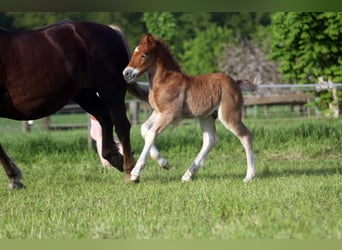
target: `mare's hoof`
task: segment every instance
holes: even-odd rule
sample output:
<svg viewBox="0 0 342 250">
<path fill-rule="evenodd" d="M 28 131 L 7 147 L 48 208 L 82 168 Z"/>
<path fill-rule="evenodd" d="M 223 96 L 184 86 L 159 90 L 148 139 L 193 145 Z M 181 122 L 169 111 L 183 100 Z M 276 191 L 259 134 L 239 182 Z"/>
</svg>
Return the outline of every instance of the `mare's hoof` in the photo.
<svg viewBox="0 0 342 250">
<path fill-rule="evenodd" d="M 13 181 L 10 181 L 9 185 L 9 189 L 13 190 L 14 189 L 21 189 L 25 188 L 25 185 L 19 181 L 17 180 Z"/>
<path fill-rule="evenodd" d="M 125 174 L 124 178 L 124 182 L 127 183 L 131 183 L 130 178 L 130 174 Z"/>
<path fill-rule="evenodd" d="M 113 157 L 111 161 L 110 160 L 111 165 L 121 172 L 125 171 L 124 170 L 123 165 L 123 159 L 122 155 L 115 155 L 117 156 Z"/>
</svg>

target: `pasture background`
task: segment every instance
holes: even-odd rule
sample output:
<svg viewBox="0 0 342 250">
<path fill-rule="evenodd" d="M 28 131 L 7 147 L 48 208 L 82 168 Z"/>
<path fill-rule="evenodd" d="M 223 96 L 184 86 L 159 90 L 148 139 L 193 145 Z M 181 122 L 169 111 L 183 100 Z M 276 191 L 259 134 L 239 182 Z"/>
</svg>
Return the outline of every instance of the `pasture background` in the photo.
<svg viewBox="0 0 342 250">
<path fill-rule="evenodd" d="M 220 140 L 210 154 L 204 166 L 191 183 L 181 183 L 180 178 L 196 156 L 201 146 L 202 137 L 198 123 L 188 122 L 178 127 L 168 129 L 157 139 L 157 144 L 165 157 L 169 159 L 172 168 L 168 171 L 161 170 L 150 159 L 138 185 L 125 184 L 121 173 L 102 168 L 95 152 L 87 148 L 87 130 L 43 132 L 34 127 L 31 133 L 21 133 L 21 122 L 0 119 L 0 135 L 3 146 L 24 172 L 24 183 L 27 189 L 9 191 L 7 178 L 3 170 L 0 176 L 0 238 L 33 239 L 107 238 L 134 239 L 219 239 L 223 238 L 244 239 L 286 239 L 291 238 L 322 239 L 342 239 L 342 187 L 341 176 L 342 170 L 341 119 L 296 118 L 292 119 L 263 119 L 253 117 L 243 120 L 254 133 L 257 180 L 247 184 L 242 182 L 246 169 L 245 153 L 237 138 L 217 123 Z M 59 116 L 53 117 L 53 123 L 75 123 L 86 122 L 86 115 Z M 133 126 L 131 134 L 133 149 L 138 157 L 143 145 L 138 126 Z"/>
</svg>

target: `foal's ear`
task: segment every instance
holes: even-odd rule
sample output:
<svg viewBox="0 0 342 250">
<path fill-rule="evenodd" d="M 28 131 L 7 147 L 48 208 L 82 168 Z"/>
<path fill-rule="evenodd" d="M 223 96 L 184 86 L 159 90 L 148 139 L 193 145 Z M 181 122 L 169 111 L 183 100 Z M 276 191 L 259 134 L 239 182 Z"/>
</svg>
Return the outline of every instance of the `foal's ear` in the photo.
<svg viewBox="0 0 342 250">
<path fill-rule="evenodd" d="M 153 47 L 155 44 L 155 39 L 152 34 L 150 34 L 150 33 L 146 35 L 146 42 L 149 47 Z"/>
</svg>

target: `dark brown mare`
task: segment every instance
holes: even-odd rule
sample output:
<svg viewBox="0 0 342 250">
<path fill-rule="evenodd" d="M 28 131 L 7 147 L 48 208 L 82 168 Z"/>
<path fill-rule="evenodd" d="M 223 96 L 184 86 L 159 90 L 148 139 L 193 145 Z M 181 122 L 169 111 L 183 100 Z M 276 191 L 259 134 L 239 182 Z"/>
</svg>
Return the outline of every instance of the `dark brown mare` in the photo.
<svg viewBox="0 0 342 250">
<path fill-rule="evenodd" d="M 224 126 L 230 130 L 239 138 L 245 149 L 247 158 L 247 173 L 244 179 L 245 182 L 252 180 L 256 173 L 254 164 L 253 141 L 252 134 L 242 122 L 243 98 L 241 89 L 248 90 L 256 90 L 256 84 L 246 80 L 234 80 L 230 77 L 222 73 L 218 73 L 202 75 L 192 77 L 183 73 L 178 63 L 176 62 L 165 43 L 149 34 L 142 36 L 139 44 L 135 50 L 129 63 L 123 72 L 124 77 L 128 83 L 133 82 L 144 73 L 148 72 L 150 83 L 149 102 L 153 109 L 153 113 L 140 129 L 145 140 L 145 144 L 142 152 L 136 164 L 131 173 L 131 181 L 138 182 L 140 174 L 146 163 L 147 157 L 149 152 L 153 159 L 157 161 L 162 168 L 168 169 L 168 161 L 162 157 L 154 144 L 156 138 L 170 123 L 175 123 L 184 118 L 198 118 L 203 132 L 203 145 L 201 150 L 192 164 L 182 177 L 182 181 L 189 181 L 204 163 L 209 152 L 218 139 L 215 126 L 215 119 L 217 116 Z"/>
<path fill-rule="evenodd" d="M 0 116 L 17 120 L 30 120 L 47 116 L 59 110 L 70 100 L 77 102 L 84 110 L 95 116 L 102 126 L 102 156 L 120 171 L 125 171 L 127 179 L 134 164 L 134 160 L 131 152 L 130 135 L 130 124 L 126 116 L 126 111 L 124 99 L 127 85 L 122 75 L 122 71 L 129 61 L 130 54 L 124 34 L 118 29 L 114 29 L 104 25 L 87 22 L 61 22 L 40 29 L 20 32 L 11 32 L 0 28 Z M 9 179 L 9 188 L 20 188 L 24 186 L 21 182 L 22 175 L 20 170 L 8 156 L 0 144 L 0 160 Z M 136 83 L 127 89 L 140 98 L 147 100 L 147 92 L 139 88 Z M 119 153 L 113 139 L 113 125 L 123 148 L 123 157 Z"/>
</svg>

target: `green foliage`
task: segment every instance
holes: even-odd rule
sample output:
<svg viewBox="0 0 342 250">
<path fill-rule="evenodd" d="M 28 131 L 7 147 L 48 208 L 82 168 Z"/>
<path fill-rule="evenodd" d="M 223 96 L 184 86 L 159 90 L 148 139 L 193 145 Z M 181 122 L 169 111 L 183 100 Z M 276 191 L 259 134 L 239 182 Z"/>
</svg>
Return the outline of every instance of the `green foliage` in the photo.
<svg viewBox="0 0 342 250">
<path fill-rule="evenodd" d="M 317 12 L 313 13 L 291 12 L 289 13 L 276 13 L 272 15 L 272 27 L 273 33 L 272 54 L 272 58 L 280 61 L 280 68 L 286 80 L 292 82 L 301 82 L 306 83 L 311 82 L 315 82 L 320 75 L 326 78 L 330 78 L 334 82 L 342 82 L 342 12 Z"/>
<path fill-rule="evenodd" d="M 112 24 L 120 26 L 126 34 L 129 44 L 131 48 L 135 47 L 138 43 L 143 33 L 149 32 L 160 37 L 169 44 L 176 57 L 186 64 L 185 68 L 192 74 L 199 73 L 211 72 L 219 70 L 217 64 L 220 54 L 217 50 L 222 49 L 222 44 L 232 40 L 249 39 L 258 26 L 265 26 L 269 25 L 270 17 L 270 13 L 234 12 L 150 12 L 144 13 L 136 12 L 45 12 L 9 12 L 5 13 L 0 13 L 0 25 L 6 28 L 18 30 L 28 29 L 40 27 L 62 20 L 81 20 L 98 22 L 104 24 Z"/>
<path fill-rule="evenodd" d="M 184 54 L 180 55 L 181 63 L 184 68 L 186 72 L 192 75 L 215 72 L 219 70 L 218 61 L 223 50 L 224 44 L 232 42 L 232 31 L 224 27 L 218 26 L 214 24 L 210 24 L 204 31 L 196 30 L 196 36 L 194 39 L 186 40 L 183 45 Z"/>
<path fill-rule="evenodd" d="M 175 38 L 177 34 L 176 25 L 176 20 L 171 12 L 145 12 L 143 15 L 143 20 L 146 24 L 146 25 L 148 32 L 156 36 L 161 38 L 166 42 L 168 43 L 171 49 L 175 49 L 173 43 Z"/>
<path fill-rule="evenodd" d="M 226 13 L 222 12 L 213 12 L 210 20 L 218 25 L 224 26 L 232 30 L 234 36 L 240 40 L 248 40 L 252 38 L 251 35 L 255 32 L 258 27 L 264 27 L 270 25 L 270 14 L 266 12 L 230 12 Z"/>
</svg>

